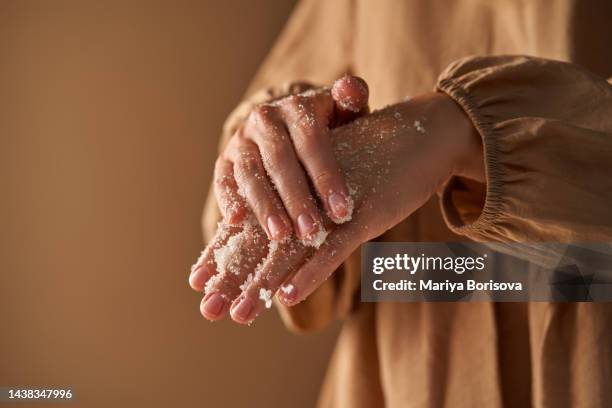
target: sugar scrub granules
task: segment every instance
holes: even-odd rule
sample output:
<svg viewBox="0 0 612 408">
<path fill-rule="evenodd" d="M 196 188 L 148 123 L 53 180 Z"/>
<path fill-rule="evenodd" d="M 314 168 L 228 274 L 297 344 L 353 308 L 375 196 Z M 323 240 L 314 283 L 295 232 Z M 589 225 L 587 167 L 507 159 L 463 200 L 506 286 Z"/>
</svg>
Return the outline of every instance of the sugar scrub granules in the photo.
<svg viewBox="0 0 612 408">
<path fill-rule="evenodd" d="M 270 289 L 260 288 L 259 295 L 259 299 L 265 302 L 265 306 L 266 308 L 270 308 L 272 304 L 272 292 Z"/>
<path fill-rule="evenodd" d="M 244 239 L 244 231 L 229 238 L 225 246 L 214 250 L 213 254 L 214 254 L 215 261 L 222 275 L 226 270 L 236 275 L 240 275 L 240 265 L 242 261 L 242 257 L 239 251 L 240 248 Z"/>
<path fill-rule="evenodd" d="M 306 246 L 311 246 L 317 249 L 324 243 L 329 233 L 321 226 L 319 226 L 319 231 L 314 235 L 310 237 L 310 239 L 305 240 L 301 240 L 302 244 Z"/>
<path fill-rule="evenodd" d="M 206 283 L 204 288 L 204 292 L 206 295 L 210 293 L 211 292 L 213 288 L 221 278 L 220 275 L 215 275 L 211 277 L 210 277 Z"/>
<path fill-rule="evenodd" d="M 417 132 L 421 133 L 425 133 L 425 129 L 422 124 L 419 120 L 415 120 L 413 124 Z"/>
<path fill-rule="evenodd" d="M 337 224 L 342 224 L 351 221 L 354 209 L 354 201 L 349 191 L 349 195 L 346 198 L 346 208 L 347 212 L 345 216 L 340 218 L 337 218 L 333 221 Z"/>
<path fill-rule="evenodd" d="M 289 294 L 294 291 L 294 285 L 292 284 L 287 284 L 289 285 L 282 286 L 281 289 L 282 292 L 288 295 Z"/>
<path fill-rule="evenodd" d="M 242 224 L 242 231 L 230 237 L 224 245 L 213 250 L 213 256 L 216 263 L 219 274 L 224 275 L 230 272 L 238 277 L 241 273 L 244 263 L 252 263 L 254 259 L 253 254 L 249 251 L 243 254 L 243 249 L 250 239 L 254 239 L 260 232 L 253 227 L 253 219 L 249 216 Z"/>
<path fill-rule="evenodd" d="M 269 263 L 273 258 L 273 257 L 279 248 L 279 241 L 271 240 L 268 244 L 268 253 L 255 268 L 254 273 L 256 280 L 265 266 L 265 265 Z"/>
<path fill-rule="evenodd" d="M 217 222 L 217 236 L 215 239 L 218 243 L 226 239 L 229 232 L 229 228 L 227 223 L 223 221 Z M 191 267 L 191 274 L 195 273 L 195 270 L 202 266 L 205 256 L 205 251 L 203 250 L 196 261 Z M 214 251 L 213 254 L 214 256 Z"/>
</svg>

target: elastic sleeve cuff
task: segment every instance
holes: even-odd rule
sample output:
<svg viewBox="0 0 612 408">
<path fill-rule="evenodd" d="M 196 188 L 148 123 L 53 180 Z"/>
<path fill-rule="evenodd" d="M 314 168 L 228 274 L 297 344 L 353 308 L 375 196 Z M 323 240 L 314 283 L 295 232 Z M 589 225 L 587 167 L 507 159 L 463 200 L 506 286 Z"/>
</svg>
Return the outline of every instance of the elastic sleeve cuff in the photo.
<svg viewBox="0 0 612 408">
<path fill-rule="evenodd" d="M 503 242 L 522 242 L 531 241 L 568 242 L 582 240 L 609 239 L 610 172 L 612 89 L 604 79 L 572 63 L 525 56 L 484 56 L 465 58 L 450 65 L 440 77 L 436 89 L 452 98 L 465 112 L 482 138 L 486 186 L 458 178 L 451 179 L 443 189 L 441 196 L 442 211 L 449 228 L 476 241 Z"/>
<path fill-rule="evenodd" d="M 502 177 L 503 171 L 499 163 L 499 154 L 496 134 L 492 122 L 487 116 L 486 112 L 479 109 L 479 103 L 471 97 L 460 81 L 450 77 L 442 77 L 436 87 L 437 91 L 443 92 L 453 99 L 465 112 L 472 122 L 482 139 L 485 166 L 486 186 L 477 186 L 478 183 L 468 181 L 454 176 L 444 187 L 441 194 L 441 203 L 442 213 L 446 223 L 453 232 L 477 239 L 489 234 L 495 223 L 503 214 L 504 200 Z"/>
</svg>

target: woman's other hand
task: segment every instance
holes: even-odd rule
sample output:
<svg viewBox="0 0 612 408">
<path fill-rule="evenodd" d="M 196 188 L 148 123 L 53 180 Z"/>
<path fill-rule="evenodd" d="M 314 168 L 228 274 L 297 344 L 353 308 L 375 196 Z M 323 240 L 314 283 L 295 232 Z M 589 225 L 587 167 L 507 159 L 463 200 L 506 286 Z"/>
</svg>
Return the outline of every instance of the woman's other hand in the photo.
<svg viewBox="0 0 612 408">
<path fill-rule="evenodd" d="M 333 152 L 329 129 L 347 122 L 367 112 L 368 88 L 364 81 L 356 77 L 346 76 L 336 81 L 332 89 L 313 90 L 293 95 L 259 106 L 253 110 L 245 122 L 237 131 L 216 163 L 214 181 L 216 199 L 225 219 L 232 225 L 241 224 L 249 207 L 269 239 L 281 241 L 295 233 L 299 239 L 307 243 L 314 241 L 323 230 L 323 219 L 319 209 L 323 208 L 327 216 L 336 223 L 343 223 L 351 217 L 353 205 L 343 174 Z"/>
</svg>

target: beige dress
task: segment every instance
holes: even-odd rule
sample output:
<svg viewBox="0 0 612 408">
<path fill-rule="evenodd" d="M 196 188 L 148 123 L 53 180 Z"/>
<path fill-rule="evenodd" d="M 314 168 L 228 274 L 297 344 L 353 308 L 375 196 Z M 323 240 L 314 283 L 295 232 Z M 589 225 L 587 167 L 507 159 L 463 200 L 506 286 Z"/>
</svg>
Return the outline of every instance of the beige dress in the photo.
<svg viewBox="0 0 612 408">
<path fill-rule="evenodd" d="M 222 140 L 226 140 L 254 104 L 299 88 L 285 85 L 288 81 L 304 80 L 316 84 L 328 84 L 345 72 L 355 73 L 369 81 L 373 109 L 399 101 L 404 97 L 436 89 L 451 96 L 464 108 L 483 137 L 487 175 L 486 187 L 452 179 L 441 194 L 380 238 L 389 241 L 448 241 L 452 240 L 513 241 L 612 241 L 612 86 L 604 79 L 612 76 L 612 1 L 413 0 L 409 1 L 332 0 L 306 0 L 299 3 L 279 39 L 253 81 L 244 103 L 228 118 Z M 612 304 L 528 303 L 359 303 L 359 254 L 355 254 L 310 299 L 291 309 L 281 308 L 281 314 L 288 327 L 297 331 L 316 330 L 337 317 L 345 321 L 320 395 L 320 407 L 612 407 Z M 214 200 L 209 197 L 203 221 L 209 237 L 219 216 Z"/>
</svg>

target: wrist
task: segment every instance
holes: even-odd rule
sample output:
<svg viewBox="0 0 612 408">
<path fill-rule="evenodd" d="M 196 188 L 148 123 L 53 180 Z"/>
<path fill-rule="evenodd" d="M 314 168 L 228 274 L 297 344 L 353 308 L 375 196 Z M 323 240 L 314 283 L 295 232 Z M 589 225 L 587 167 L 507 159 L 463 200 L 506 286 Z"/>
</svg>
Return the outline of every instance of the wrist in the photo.
<svg viewBox="0 0 612 408">
<path fill-rule="evenodd" d="M 441 93 L 437 93 L 437 116 L 443 124 L 444 128 L 440 135 L 444 140 L 443 145 L 447 147 L 449 161 L 450 175 L 468 178 L 484 183 L 486 179 L 485 174 L 483 147 L 481 138 L 477 130 L 474 126 L 471 120 L 462 108 L 451 98 L 445 94 Z"/>
</svg>

